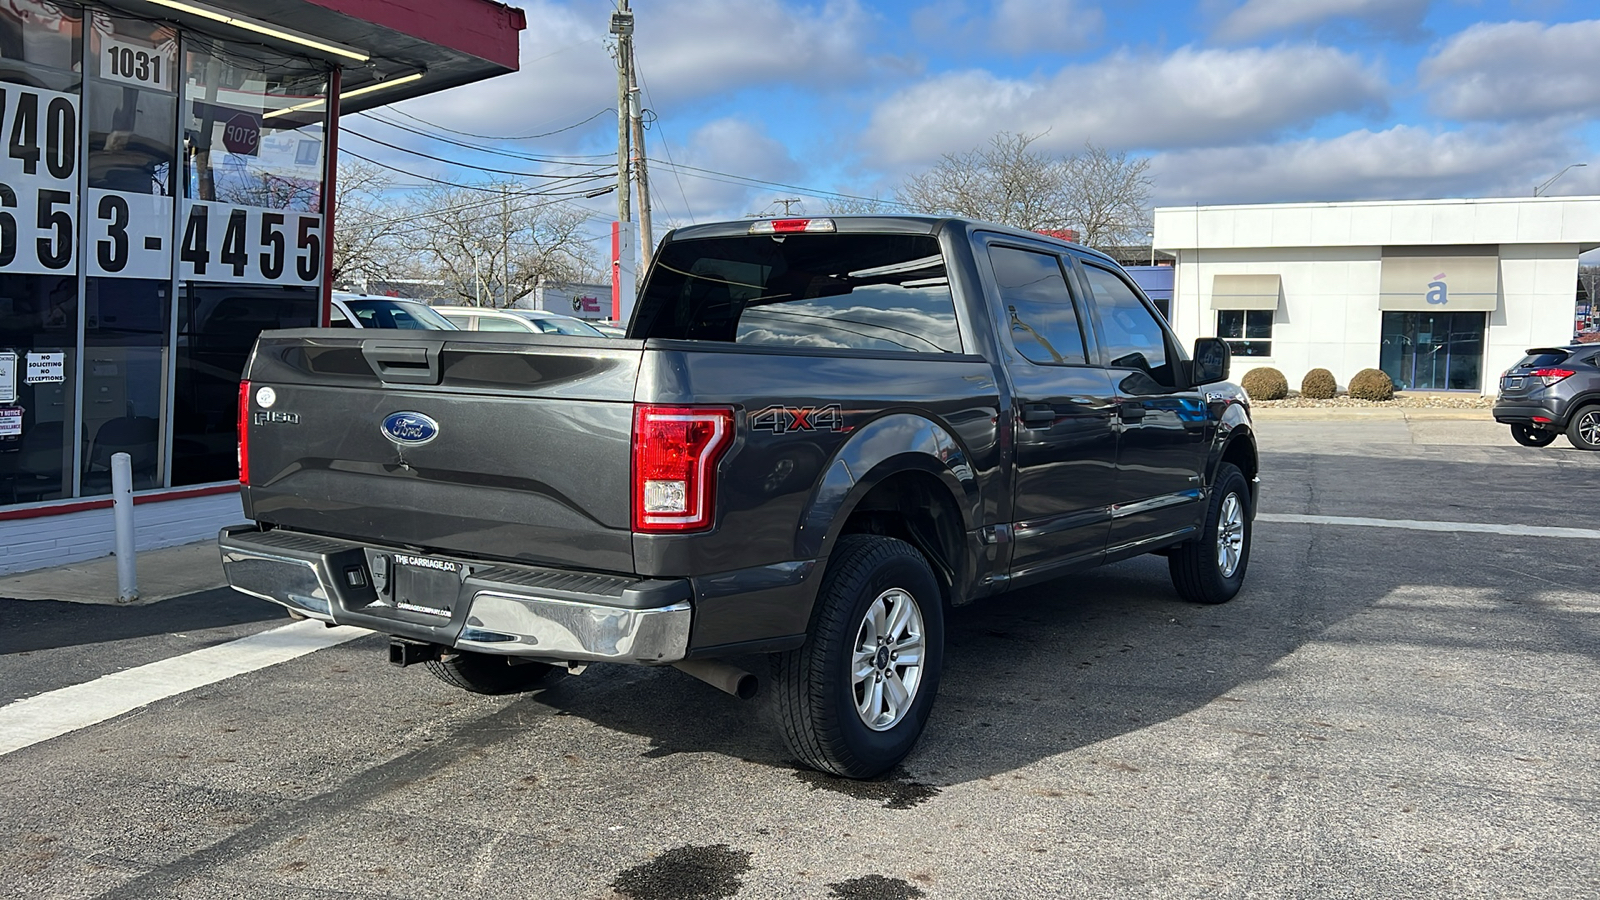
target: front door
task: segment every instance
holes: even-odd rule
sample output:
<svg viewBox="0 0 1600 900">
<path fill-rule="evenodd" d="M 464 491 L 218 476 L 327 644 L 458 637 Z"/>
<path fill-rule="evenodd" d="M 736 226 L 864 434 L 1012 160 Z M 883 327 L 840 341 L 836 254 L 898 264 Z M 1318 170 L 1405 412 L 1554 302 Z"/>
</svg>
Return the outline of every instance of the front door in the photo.
<svg viewBox="0 0 1600 900">
<path fill-rule="evenodd" d="M 1014 544 L 1011 573 L 1014 582 L 1031 581 L 1101 560 L 1109 528 L 1110 502 L 1115 490 L 1115 437 L 1112 430 L 1112 386 L 1104 369 L 1091 365 L 1081 309 L 1069 289 L 1061 256 L 1042 249 L 991 243 L 987 249 L 999 297 L 1000 331 L 1014 395 L 1013 430 L 1016 457 Z"/>
<path fill-rule="evenodd" d="M 1087 260 L 1080 260 L 1083 276 L 1094 296 L 1103 360 L 1114 386 L 1118 436 L 1116 505 L 1113 509 L 1107 555 L 1137 551 L 1141 545 L 1197 527 L 1205 509 L 1204 474 L 1214 428 L 1201 393 L 1186 386 L 1176 343 L 1157 318 L 1157 314 L 1120 273 Z"/>
</svg>

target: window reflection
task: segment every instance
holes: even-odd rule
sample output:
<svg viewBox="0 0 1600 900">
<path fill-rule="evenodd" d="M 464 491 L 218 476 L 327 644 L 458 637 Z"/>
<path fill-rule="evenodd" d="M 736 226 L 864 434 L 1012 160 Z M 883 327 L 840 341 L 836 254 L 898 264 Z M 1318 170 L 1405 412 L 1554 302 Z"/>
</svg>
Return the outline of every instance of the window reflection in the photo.
<svg viewBox="0 0 1600 900">
<path fill-rule="evenodd" d="M 326 67 L 243 44 L 195 40 L 196 49 L 185 54 L 184 127 L 188 158 L 188 197 L 262 208 L 319 211 L 323 173 L 324 118 L 328 79 Z"/>
<path fill-rule="evenodd" d="M 41 0 L 4 0 L 0 5 L 0 81 L 66 92 L 77 91 L 81 79 L 78 77 L 82 20 L 75 12 Z"/>
<path fill-rule="evenodd" d="M 1085 364 L 1086 357 L 1081 325 L 1062 272 L 1060 260 L 1055 255 L 994 246 L 989 253 L 1001 299 L 1005 305 L 1012 341 L 1018 352 L 1031 362 L 1047 364 Z"/>
</svg>

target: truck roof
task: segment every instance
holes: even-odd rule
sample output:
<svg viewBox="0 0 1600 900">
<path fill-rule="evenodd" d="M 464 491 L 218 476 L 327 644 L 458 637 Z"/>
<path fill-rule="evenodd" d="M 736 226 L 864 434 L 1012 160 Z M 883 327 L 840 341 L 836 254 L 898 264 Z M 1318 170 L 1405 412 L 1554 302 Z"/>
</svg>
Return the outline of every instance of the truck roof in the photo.
<svg viewBox="0 0 1600 900">
<path fill-rule="evenodd" d="M 805 220 L 828 219 L 834 221 L 836 233 L 864 233 L 885 232 L 935 235 L 948 228 L 958 228 L 964 231 L 984 231 L 1004 234 L 1071 247 L 1081 252 L 1112 262 L 1112 258 L 1097 250 L 1044 233 L 1025 230 L 1002 224 L 961 217 L 924 215 L 831 215 L 778 217 L 783 220 Z M 751 235 L 752 219 L 699 224 L 675 229 L 665 235 L 663 242 Z"/>
</svg>

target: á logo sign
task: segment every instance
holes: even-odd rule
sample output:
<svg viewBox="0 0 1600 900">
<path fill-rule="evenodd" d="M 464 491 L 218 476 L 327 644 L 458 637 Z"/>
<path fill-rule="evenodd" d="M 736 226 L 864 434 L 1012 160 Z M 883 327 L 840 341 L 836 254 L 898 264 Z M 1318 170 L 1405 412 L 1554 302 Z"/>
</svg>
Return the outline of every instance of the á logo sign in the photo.
<svg viewBox="0 0 1600 900">
<path fill-rule="evenodd" d="M 1444 272 L 1435 276 L 1435 280 L 1429 283 L 1429 289 L 1426 295 L 1426 303 L 1436 305 L 1446 305 L 1448 301 L 1448 287 L 1444 280 L 1446 276 Z"/>
<path fill-rule="evenodd" d="M 838 403 L 819 407 L 788 407 L 776 405 L 767 407 L 750 415 L 750 427 L 755 430 L 766 431 L 781 435 L 793 431 L 811 432 L 820 431 L 838 432 L 844 429 L 842 410 Z"/>
</svg>

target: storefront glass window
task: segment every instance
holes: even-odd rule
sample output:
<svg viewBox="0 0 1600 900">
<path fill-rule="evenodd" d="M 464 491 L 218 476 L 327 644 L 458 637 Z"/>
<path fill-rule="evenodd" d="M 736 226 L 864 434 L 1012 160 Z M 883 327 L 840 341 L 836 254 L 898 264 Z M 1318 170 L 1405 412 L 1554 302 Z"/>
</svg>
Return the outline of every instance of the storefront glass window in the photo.
<svg viewBox="0 0 1600 900">
<path fill-rule="evenodd" d="M 78 129 L 82 20 L 74 10 L 35 0 L 5 0 L 0 5 L 0 181 L 0 505 L 70 497 L 73 491 L 78 309 L 75 216 L 79 175 Z"/>
<path fill-rule="evenodd" d="M 172 484 L 183 485 L 236 479 L 236 412 L 238 380 L 260 330 L 319 325 L 323 254 L 321 205 L 328 66 L 281 55 L 253 45 L 192 38 L 185 40 L 183 107 L 185 197 L 180 212 L 179 278 L 180 282 Z"/>
<path fill-rule="evenodd" d="M 243 367 L 261 330 L 308 327 L 320 324 L 321 293 L 314 289 L 265 285 L 185 283 L 179 306 L 173 475 L 174 486 L 229 480 L 238 476 L 236 444 L 238 386 Z"/>
<path fill-rule="evenodd" d="M 1400 312 L 1383 312 L 1380 366 L 1401 390 L 1476 391 L 1481 390 L 1481 374 L 1486 314 L 1478 312 L 1444 313 Z"/>
</svg>

